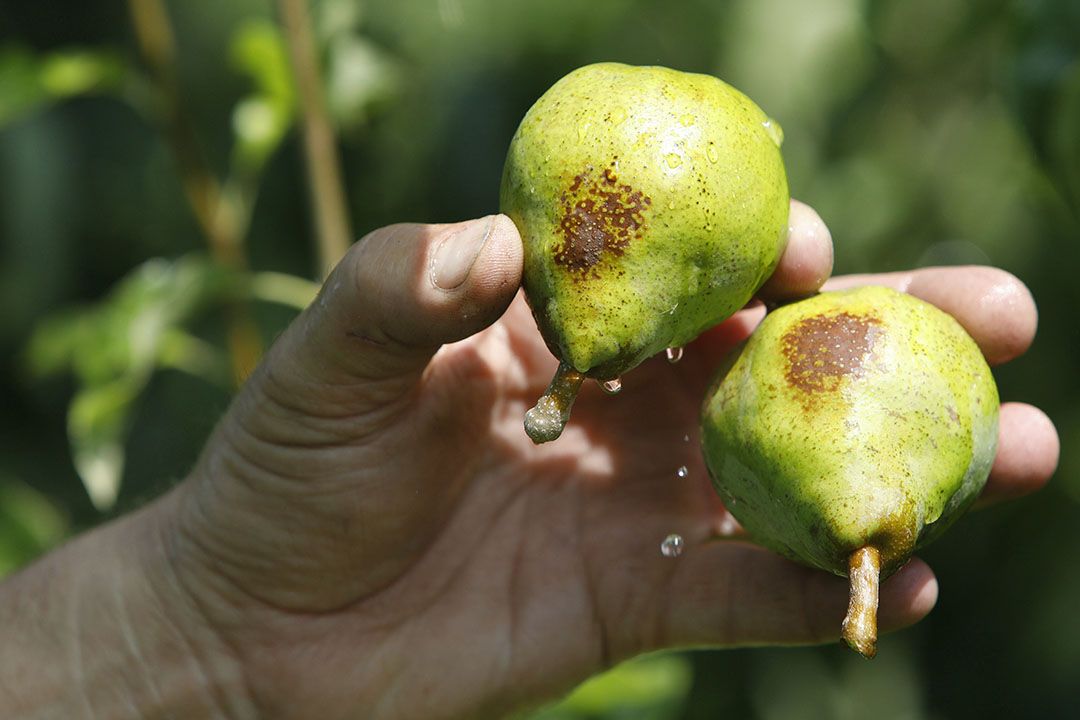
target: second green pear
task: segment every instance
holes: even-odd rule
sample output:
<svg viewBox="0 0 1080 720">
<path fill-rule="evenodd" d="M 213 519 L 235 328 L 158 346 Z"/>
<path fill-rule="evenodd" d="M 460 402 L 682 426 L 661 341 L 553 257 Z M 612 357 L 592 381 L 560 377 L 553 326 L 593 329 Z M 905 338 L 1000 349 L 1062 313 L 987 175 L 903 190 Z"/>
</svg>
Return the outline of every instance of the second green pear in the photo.
<svg viewBox="0 0 1080 720">
<path fill-rule="evenodd" d="M 770 312 L 739 352 L 730 359 L 705 402 L 702 427 L 703 449 L 710 475 L 726 506 L 757 542 L 794 560 L 851 578 L 851 602 L 843 636 L 855 648 L 867 656 L 874 654 L 877 582 L 902 566 L 915 550 L 935 538 L 975 500 L 988 477 L 998 441 L 998 395 L 992 374 L 976 343 L 952 317 L 921 300 L 882 286 L 821 294 Z"/>
<path fill-rule="evenodd" d="M 501 188 L 501 208 L 516 224 L 524 239 L 524 289 L 543 337 L 563 365 L 549 392 L 546 422 L 533 422 L 530 435 L 539 442 L 557 437 L 581 379 L 613 380 L 660 350 L 684 345 L 743 306 L 772 273 L 786 244 L 789 201 L 778 125 L 745 95 L 714 77 L 662 68 L 603 63 L 580 68 L 558 81 L 528 110 L 509 147 Z"/>
</svg>

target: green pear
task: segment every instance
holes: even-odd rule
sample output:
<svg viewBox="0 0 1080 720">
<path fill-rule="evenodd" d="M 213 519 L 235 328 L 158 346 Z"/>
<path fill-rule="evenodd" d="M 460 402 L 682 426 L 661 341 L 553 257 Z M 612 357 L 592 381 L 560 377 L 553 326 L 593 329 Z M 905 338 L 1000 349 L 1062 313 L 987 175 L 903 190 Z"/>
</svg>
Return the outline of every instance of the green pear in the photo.
<svg viewBox="0 0 1080 720">
<path fill-rule="evenodd" d="M 879 286 L 845 291 L 829 292 L 771 311 L 747 341 L 723 368 L 703 407 L 703 452 L 714 484 L 730 512 L 760 544 L 794 560 L 850 578 L 851 596 L 842 634 L 850 646 L 869 658 L 875 653 L 878 582 L 900 568 L 914 551 L 942 533 L 976 498 L 985 483 L 997 449 L 999 401 L 994 379 L 977 345 L 951 316 L 912 296 Z"/>
<path fill-rule="evenodd" d="M 684 345 L 743 306 L 772 273 L 786 244 L 789 200 L 778 126 L 743 94 L 714 77 L 662 68 L 603 63 L 579 68 L 558 81 L 527 112 L 511 142 L 502 178 L 500 206 L 518 227 L 524 242 L 523 288 L 547 347 L 562 361 L 550 388 L 526 418 L 526 431 L 536 443 L 553 440 L 561 433 L 580 385 L 587 376 L 614 388 L 620 376 L 659 351 Z"/>
</svg>

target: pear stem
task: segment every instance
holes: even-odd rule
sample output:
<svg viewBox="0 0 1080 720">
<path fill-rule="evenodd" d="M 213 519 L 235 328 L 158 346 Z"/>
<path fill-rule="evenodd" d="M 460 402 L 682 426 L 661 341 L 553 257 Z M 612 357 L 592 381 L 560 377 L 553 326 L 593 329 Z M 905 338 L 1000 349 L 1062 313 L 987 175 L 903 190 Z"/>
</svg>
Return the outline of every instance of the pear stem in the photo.
<svg viewBox="0 0 1080 720">
<path fill-rule="evenodd" d="M 842 625 L 842 638 L 850 647 L 869 659 L 876 655 L 877 625 L 877 614 L 879 595 L 880 569 L 880 553 L 875 547 L 867 546 L 854 552 L 849 559 L 849 578 L 850 590 L 848 611 Z"/>
<path fill-rule="evenodd" d="M 571 409 L 585 376 L 565 363 L 560 364 L 544 395 L 538 400 L 535 406 L 526 413 L 524 424 L 526 432 L 532 441 L 537 444 L 552 441 L 559 437 L 569 418 Z"/>
</svg>

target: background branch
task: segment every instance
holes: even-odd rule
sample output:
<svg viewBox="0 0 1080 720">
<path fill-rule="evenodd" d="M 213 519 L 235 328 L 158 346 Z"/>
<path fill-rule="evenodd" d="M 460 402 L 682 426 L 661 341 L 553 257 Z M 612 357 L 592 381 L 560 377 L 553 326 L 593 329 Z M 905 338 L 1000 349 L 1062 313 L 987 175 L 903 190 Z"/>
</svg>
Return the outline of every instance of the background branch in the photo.
<svg viewBox="0 0 1080 720">
<path fill-rule="evenodd" d="M 327 112 L 325 94 L 306 0 L 280 0 L 279 6 L 289 49 L 302 117 L 306 163 L 318 241 L 320 269 L 324 276 L 345 253 L 353 240 L 346 202 L 334 131 Z"/>
<path fill-rule="evenodd" d="M 213 259 L 226 268 L 239 272 L 248 270 L 243 245 L 242 213 L 222 190 L 221 184 L 211 170 L 202 151 L 190 120 L 184 111 L 175 69 L 175 43 L 171 24 L 163 0 L 128 0 L 135 35 L 139 48 L 159 95 L 166 134 L 173 156 L 178 165 L 181 182 L 196 219 L 207 239 Z M 261 340 L 247 307 L 241 300 L 226 305 L 229 351 L 234 379 L 239 384 L 255 366 L 261 354 Z"/>
</svg>

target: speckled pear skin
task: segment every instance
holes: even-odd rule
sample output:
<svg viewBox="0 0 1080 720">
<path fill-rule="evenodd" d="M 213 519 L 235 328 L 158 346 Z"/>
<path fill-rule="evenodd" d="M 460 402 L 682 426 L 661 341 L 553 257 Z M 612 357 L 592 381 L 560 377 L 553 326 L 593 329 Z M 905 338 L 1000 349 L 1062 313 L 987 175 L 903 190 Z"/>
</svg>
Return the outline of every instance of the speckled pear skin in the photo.
<svg viewBox="0 0 1080 720">
<path fill-rule="evenodd" d="M 615 378 L 666 347 L 683 345 L 742 307 L 773 272 L 787 240 L 788 192 L 781 153 L 779 128 L 746 96 L 714 77 L 662 68 L 605 63 L 581 67 L 558 81 L 527 112 L 510 145 L 502 179 L 500 207 L 516 224 L 524 240 L 524 289 L 542 334 L 552 352 L 577 372 L 602 380 Z"/>
<path fill-rule="evenodd" d="M 880 550 L 882 579 L 898 569 L 914 551 L 937 536 L 969 506 L 985 484 L 997 447 L 999 402 L 995 382 L 977 345 L 951 316 L 916 298 L 881 286 L 827 293 L 772 311 L 721 373 L 703 408 L 703 450 L 713 483 L 729 509 L 757 542 L 796 561 L 847 576 L 849 556 L 860 547 L 873 546 Z"/>
</svg>

